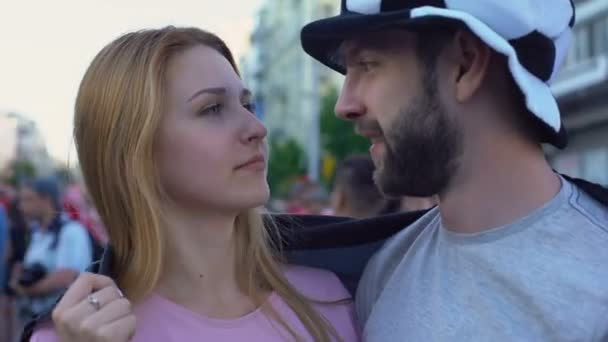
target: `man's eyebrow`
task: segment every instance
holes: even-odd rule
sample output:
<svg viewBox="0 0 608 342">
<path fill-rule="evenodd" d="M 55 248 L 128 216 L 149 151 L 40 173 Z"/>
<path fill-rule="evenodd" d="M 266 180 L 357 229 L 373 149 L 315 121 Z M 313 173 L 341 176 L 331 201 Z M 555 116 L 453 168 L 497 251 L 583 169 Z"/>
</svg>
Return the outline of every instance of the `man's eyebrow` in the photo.
<svg viewBox="0 0 608 342">
<path fill-rule="evenodd" d="M 336 50 L 332 59 L 339 65 L 346 66 L 347 62 L 351 61 L 356 58 L 362 53 L 363 49 L 358 43 L 350 42 L 349 43 L 345 42 L 340 45 Z"/>
<path fill-rule="evenodd" d="M 249 98 L 253 97 L 252 91 L 246 88 L 243 88 L 240 95 L 241 98 Z"/>
</svg>

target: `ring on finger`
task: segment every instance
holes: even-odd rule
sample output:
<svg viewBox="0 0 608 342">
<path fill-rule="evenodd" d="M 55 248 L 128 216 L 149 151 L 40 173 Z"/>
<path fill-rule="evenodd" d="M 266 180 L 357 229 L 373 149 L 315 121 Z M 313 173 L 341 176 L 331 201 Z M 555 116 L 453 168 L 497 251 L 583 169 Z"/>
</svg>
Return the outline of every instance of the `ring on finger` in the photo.
<svg viewBox="0 0 608 342">
<path fill-rule="evenodd" d="M 87 302 L 92 306 L 98 311 L 100 310 L 102 305 L 101 304 L 99 300 L 93 295 L 92 294 L 87 296 Z"/>
</svg>

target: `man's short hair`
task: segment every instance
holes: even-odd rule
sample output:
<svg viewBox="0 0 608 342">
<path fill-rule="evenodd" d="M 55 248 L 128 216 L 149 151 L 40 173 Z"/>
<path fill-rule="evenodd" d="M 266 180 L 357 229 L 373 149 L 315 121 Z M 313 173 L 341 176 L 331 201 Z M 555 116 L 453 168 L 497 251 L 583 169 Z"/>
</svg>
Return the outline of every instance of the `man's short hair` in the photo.
<svg viewBox="0 0 608 342">
<path fill-rule="evenodd" d="M 61 195 L 58 182 L 53 178 L 39 178 L 26 185 L 41 197 L 49 199 L 57 210 L 60 208 L 60 197 Z"/>
<path fill-rule="evenodd" d="M 366 155 L 353 155 L 343 160 L 338 167 L 336 171 L 335 188 L 343 192 L 349 207 L 358 213 L 367 214 L 381 214 L 389 202 L 382 194 L 375 183 L 373 177 L 375 167 L 370 157 Z"/>
</svg>

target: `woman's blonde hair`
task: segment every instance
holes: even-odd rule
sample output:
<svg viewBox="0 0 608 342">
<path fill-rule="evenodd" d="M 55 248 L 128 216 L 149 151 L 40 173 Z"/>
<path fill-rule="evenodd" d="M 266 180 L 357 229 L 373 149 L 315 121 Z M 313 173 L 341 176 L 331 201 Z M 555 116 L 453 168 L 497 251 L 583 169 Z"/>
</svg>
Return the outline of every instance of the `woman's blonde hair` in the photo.
<svg viewBox="0 0 608 342">
<path fill-rule="evenodd" d="M 175 55 L 200 44 L 215 49 L 228 60 L 238 74 L 237 67 L 231 52 L 219 37 L 199 29 L 167 27 L 162 29 L 138 31 L 126 34 L 109 44 L 97 55 L 88 69 L 81 83 L 75 106 L 74 135 L 79 158 L 86 185 L 106 227 L 115 253 L 112 262 L 115 278 L 128 297 L 135 301 L 141 300 L 153 290 L 158 282 L 163 266 L 164 251 L 161 207 L 160 203 L 163 193 L 157 172 L 154 143 L 165 106 L 167 88 L 166 75 L 168 64 Z M 250 295 L 259 306 L 264 303 L 263 290 L 276 292 L 292 308 L 315 341 L 329 341 L 333 337 L 339 339 L 335 331 L 320 314 L 316 312 L 308 299 L 296 291 L 282 273 L 278 259 L 278 246 L 273 246 L 271 236 L 277 232 L 274 224 L 265 224 L 259 212 L 251 210 L 237 217 L 235 230 L 237 247 L 237 280 L 241 289 Z M 279 317 L 273 309 L 263 306 L 294 338 L 299 339 L 294 330 Z"/>
</svg>

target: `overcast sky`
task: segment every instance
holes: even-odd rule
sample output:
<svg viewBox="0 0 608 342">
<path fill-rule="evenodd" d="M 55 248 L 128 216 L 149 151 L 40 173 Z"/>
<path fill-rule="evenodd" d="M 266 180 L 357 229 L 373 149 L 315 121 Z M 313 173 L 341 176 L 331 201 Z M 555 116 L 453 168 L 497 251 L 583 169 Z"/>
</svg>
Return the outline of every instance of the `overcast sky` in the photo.
<svg viewBox="0 0 608 342">
<path fill-rule="evenodd" d="M 261 0 L 80 0 L 0 0 L 0 101 L 0 111 L 17 111 L 36 121 L 46 140 L 49 151 L 54 158 L 64 161 L 75 161 L 71 134 L 74 100 L 78 86 L 86 68 L 96 53 L 106 44 L 121 34 L 132 30 L 170 25 L 191 25 L 203 28 L 218 34 L 227 41 L 237 58 L 246 51 L 251 30 L 255 19 L 254 14 Z"/>
</svg>

